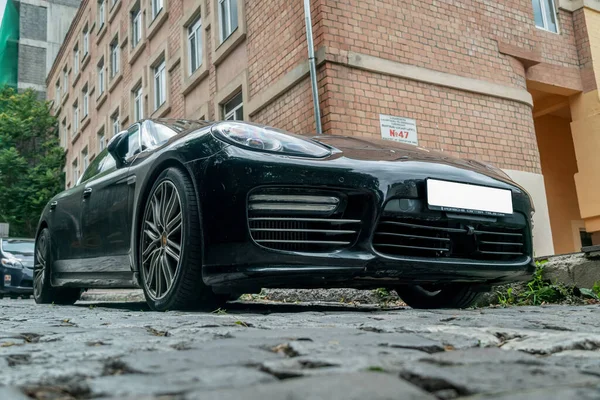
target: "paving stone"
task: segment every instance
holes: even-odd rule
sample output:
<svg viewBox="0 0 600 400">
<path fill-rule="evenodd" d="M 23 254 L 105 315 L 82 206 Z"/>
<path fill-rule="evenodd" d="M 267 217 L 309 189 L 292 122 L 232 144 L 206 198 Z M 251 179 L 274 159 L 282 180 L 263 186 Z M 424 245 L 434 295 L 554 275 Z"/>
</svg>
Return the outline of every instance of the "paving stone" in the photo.
<svg viewBox="0 0 600 400">
<path fill-rule="evenodd" d="M 237 400 L 241 398 L 248 400 L 280 399 L 293 400 L 392 400 L 402 399 L 406 400 L 435 399 L 435 397 L 404 381 L 390 374 L 378 373 L 358 373 L 333 376 L 320 376 L 308 378 L 286 380 L 282 382 L 236 390 L 227 390 L 208 392 L 191 392 L 186 395 L 186 399 L 221 400 Z"/>
<path fill-rule="evenodd" d="M 29 400 L 30 398 L 24 394 L 19 390 L 17 388 L 7 387 L 0 387 L 0 399 L 5 400 Z"/>
</svg>

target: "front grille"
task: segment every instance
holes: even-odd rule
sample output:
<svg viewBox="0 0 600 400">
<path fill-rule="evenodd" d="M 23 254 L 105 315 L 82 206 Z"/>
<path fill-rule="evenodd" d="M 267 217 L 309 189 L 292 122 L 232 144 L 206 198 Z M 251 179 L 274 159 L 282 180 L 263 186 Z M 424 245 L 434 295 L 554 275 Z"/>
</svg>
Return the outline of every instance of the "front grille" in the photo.
<svg viewBox="0 0 600 400">
<path fill-rule="evenodd" d="M 430 220 L 411 218 L 397 218 L 384 216 L 379 223 L 375 232 L 373 240 L 373 248 L 380 253 L 392 256 L 408 256 L 433 258 L 438 257 L 460 258 L 509 261 L 517 259 L 523 256 L 526 250 L 525 234 L 522 228 L 499 226 L 488 224 L 474 224 L 445 219 L 435 220 Z"/>
<path fill-rule="evenodd" d="M 250 194 L 248 204 L 248 216 L 249 228 L 252 239 L 261 246 L 277 250 L 312 252 L 329 252 L 349 247 L 356 241 L 361 229 L 364 207 L 355 207 L 355 196 L 337 192 L 319 190 L 311 191 L 295 189 L 263 189 Z"/>
</svg>

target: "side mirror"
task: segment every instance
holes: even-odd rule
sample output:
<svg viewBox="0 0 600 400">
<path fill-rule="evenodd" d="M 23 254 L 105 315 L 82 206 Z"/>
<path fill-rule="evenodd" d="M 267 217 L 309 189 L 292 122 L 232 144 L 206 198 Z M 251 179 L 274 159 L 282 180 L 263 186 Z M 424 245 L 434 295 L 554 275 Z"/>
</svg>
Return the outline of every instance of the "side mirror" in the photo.
<svg viewBox="0 0 600 400">
<path fill-rule="evenodd" d="M 110 155 L 114 158 L 117 168 L 122 168 L 125 164 L 125 155 L 127 154 L 128 146 L 128 131 L 121 131 L 109 140 L 107 145 L 107 149 Z"/>
</svg>

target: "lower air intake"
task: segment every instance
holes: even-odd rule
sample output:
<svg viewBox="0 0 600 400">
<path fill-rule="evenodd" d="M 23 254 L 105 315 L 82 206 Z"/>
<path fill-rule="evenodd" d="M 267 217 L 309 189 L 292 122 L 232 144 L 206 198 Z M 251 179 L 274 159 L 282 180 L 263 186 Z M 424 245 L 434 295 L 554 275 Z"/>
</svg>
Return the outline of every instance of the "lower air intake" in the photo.
<svg viewBox="0 0 600 400">
<path fill-rule="evenodd" d="M 356 240 L 361 228 L 361 218 L 353 214 L 351 205 L 352 197 L 344 194 L 331 191 L 314 191 L 286 189 L 265 189 L 258 192 L 254 192 L 249 196 L 248 207 L 248 216 L 249 228 L 252 239 L 261 246 L 277 250 L 309 252 L 329 252 L 350 247 Z"/>
</svg>

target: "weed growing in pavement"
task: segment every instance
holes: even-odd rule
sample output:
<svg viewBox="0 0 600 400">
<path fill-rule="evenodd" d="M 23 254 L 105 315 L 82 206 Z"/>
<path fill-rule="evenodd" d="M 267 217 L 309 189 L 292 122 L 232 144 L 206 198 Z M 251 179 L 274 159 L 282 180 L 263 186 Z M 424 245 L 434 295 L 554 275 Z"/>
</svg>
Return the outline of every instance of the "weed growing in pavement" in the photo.
<svg viewBox="0 0 600 400">
<path fill-rule="evenodd" d="M 516 291 L 512 288 L 508 288 L 505 293 L 497 292 L 500 306 L 519 305 L 539 305 L 552 303 L 571 302 L 575 301 L 581 302 L 585 299 L 589 299 L 593 302 L 600 300 L 600 282 L 597 282 L 592 289 L 570 287 L 560 283 L 553 282 L 543 277 L 544 265 L 548 260 L 536 261 L 536 269 L 531 279 L 526 285 L 524 289 Z"/>
<path fill-rule="evenodd" d="M 381 299 L 384 299 L 389 297 L 390 295 L 390 293 L 388 289 L 386 288 L 378 288 L 373 291 L 376 296 Z"/>
</svg>

